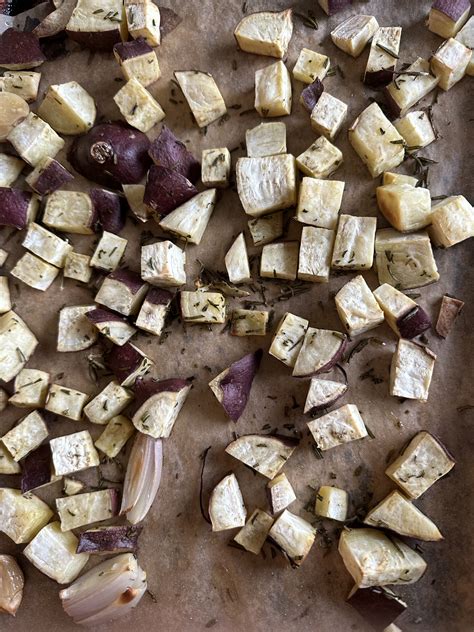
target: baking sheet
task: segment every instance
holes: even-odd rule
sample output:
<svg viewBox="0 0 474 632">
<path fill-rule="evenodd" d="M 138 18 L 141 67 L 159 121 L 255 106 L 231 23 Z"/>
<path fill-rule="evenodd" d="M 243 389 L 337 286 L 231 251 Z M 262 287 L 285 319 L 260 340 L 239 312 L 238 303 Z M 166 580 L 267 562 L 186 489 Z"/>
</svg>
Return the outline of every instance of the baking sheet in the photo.
<svg viewBox="0 0 474 632">
<path fill-rule="evenodd" d="M 446 342 L 428 332 L 429 346 L 439 355 L 427 405 L 388 397 L 387 377 L 396 339 L 386 325 L 370 333 L 386 341 L 386 346 L 369 345 L 352 359 L 348 368 L 350 388 L 342 403 L 356 403 L 376 438 L 369 438 L 326 452 L 323 460 L 315 459 L 302 410 L 309 382 L 290 378 L 288 369 L 267 354 L 270 338 L 232 338 L 219 327 L 186 327 L 174 322 L 164 343 L 139 334 L 135 343 L 155 360 L 158 377 L 195 376 L 194 388 L 164 449 L 164 479 L 141 536 L 139 558 L 147 572 L 150 591 L 130 617 L 101 627 L 105 631 L 145 630 L 184 631 L 207 629 L 222 631 L 370 630 L 362 619 L 344 600 L 353 584 L 337 552 L 337 528 L 327 521 L 303 567 L 295 571 L 266 544 L 263 559 L 227 546 L 233 532 L 212 534 L 199 509 L 200 454 L 210 445 L 204 477 L 205 502 L 212 487 L 231 469 L 237 473 L 249 514 L 256 506 L 266 507 L 264 480 L 223 452 L 234 433 L 258 432 L 268 424 L 291 436 L 294 427 L 304 435 L 285 470 L 299 498 L 289 509 L 311 521 L 315 517 L 304 509 L 315 500 L 312 487 L 330 483 L 350 491 L 352 510 L 383 498 L 394 487 L 384 473 L 387 459 L 421 428 L 440 435 L 457 459 L 455 470 L 426 493 L 416 504 L 434 520 L 446 538 L 443 542 L 420 544 L 429 569 L 417 584 L 395 589 L 410 604 L 397 623 L 405 631 L 430 632 L 446 630 L 464 632 L 474 629 L 474 610 L 472 602 L 473 522 L 472 409 L 457 413 L 457 408 L 474 403 L 472 392 L 473 257 L 471 241 L 435 254 L 441 277 L 436 285 L 421 289 L 419 302 L 435 318 L 441 296 L 446 292 L 466 301 L 466 307 Z M 239 148 L 247 128 L 262 122 L 256 112 L 242 114 L 253 106 L 255 70 L 275 60 L 239 52 L 231 32 L 242 15 L 242 0 L 178 0 L 169 5 L 184 19 L 157 50 L 163 77 L 150 89 L 166 111 L 165 123 L 199 156 L 203 148 L 225 145 L 234 150 L 233 161 L 244 152 Z M 319 20 L 319 30 L 308 29 L 297 17 L 286 63 L 291 70 L 302 46 L 328 54 L 344 73 L 325 79 L 325 89 L 349 104 L 348 125 L 376 94 L 360 83 L 368 52 L 353 60 L 330 43 L 329 31 L 347 16 L 359 12 L 374 14 L 382 25 L 402 25 L 401 62 L 410 62 L 435 50 L 442 41 L 423 26 L 430 2 L 372 0 L 357 4 L 329 20 L 314 2 L 298 1 L 292 6 L 303 15 L 311 8 Z M 71 355 L 55 353 L 58 311 L 60 306 L 91 303 L 91 293 L 72 280 L 58 281 L 44 294 L 12 282 L 12 297 L 18 311 L 41 341 L 29 366 L 51 371 L 54 381 L 95 395 L 97 389 L 88 376 L 87 356 L 98 348 Z M 473 192 L 471 140 L 473 91 L 471 78 L 466 78 L 447 93 L 440 94 L 432 112 L 442 138 L 421 153 L 439 162 L 429 170 L 432 196 L 462 193 L 472 201 Z M 41 97 L 49 84 L 76 79 L 96 98 L 101 118 L 120 118 L 111 98 L 120 87 L 120 72 L 112 55 L 80 51 L 73 45 L 71 55 L 42 66 Z M 31 629 L 67 632 L 76 628 L 62 611 L 55 584 L 18 556 L 26 577 L 24 600 L 15 620 L 3 615 L 0 626 L 6 632 Z M 187 247 L 189 289 L 199 269 L 198 258 L 210 267 L 223 269 L 223 256 L 236 234 L 246 228 L 247 219 L 233 189 L 223 194 L 200 246 Z M 227 420 L 206 383 L 236 358 L 260 347 L 266 351 L 246 411 L 236 426 Z M 195 68 L 213 73 L 228 106 L 241 105 L 241 109 L 229 109 L 229 119 L 200 133 L 171 77 L 174 70 Z M 347 181 L 342 210 L 355 215 L 377 215 L 374 181 L 349 145 L 344 129 L 336 141 L 346 161 L 333 177 Z M 310 292 L 274 305 L 275 323 L 287 309 L 310 320 L 314 326 L 340 328 L 332 295 L 354 275 L 332 275 L 329 285 L 315 284 Z M 293 115 L 286 118 L 289 151 L 298 156 L 314 139 L 307 114 L 297 102 L 303 85 L 294 81 Z M 123 234 L 129 239 L 125 263 L 139 270 L 140 228 L 129 222 Z M 84 423 L 51 418 L 48 423 L 52 437 L 88 428 L 95 437 L 103 429 Z M 5 228 L 0 231 L 0 245 L 11 253 L 5 269 L 10 270 L 20 255 L 20 236 Z M 246 11 L 287 8 L 286 2 L 246 0 Z M 0 416 L 1 435 L 23 414 L 20 409 L 9 409 Z M 70 239 L 80 252 L 93 252 L 93 239 L 74 236 Z M 17 555 L 20 548 L 0 534 L 0 551 Z M 376 385 L 359 377 L 370 368 L 385 381 Z M 62 489 L 58 484 L 38 494 L 50 499 Z M 291 221 L 288 236 L 298 238 L 302 227 Z M 114 466 L 106 466 L 103 474 L 111 478 L 122 475 Z M 88 188 L 87 183 L 78 176 L 69 189 Z M 151 221 L 144 228 L 159 236 L 159 228 Z M 374 273 L 365 275 L 373 289 L 377 284 Z M 280 288 L 265 280 L 269 295 Z M 12 485 L 12 477 L 3 476 L 0 485 Z M 97 472 L 83 476 L 95 485 Z M 421 105 L 433 102 L 433 93 Z M 379 227 L 386 226 L 379 214 Z"/>
</svg>

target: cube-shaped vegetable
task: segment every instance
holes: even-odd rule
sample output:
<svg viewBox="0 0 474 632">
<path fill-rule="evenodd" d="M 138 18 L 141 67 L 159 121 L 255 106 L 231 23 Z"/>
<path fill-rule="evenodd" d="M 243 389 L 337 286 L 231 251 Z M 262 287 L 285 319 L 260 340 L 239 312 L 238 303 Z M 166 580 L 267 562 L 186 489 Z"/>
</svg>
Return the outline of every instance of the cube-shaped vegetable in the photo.
<svg viewBox="0 0 474 632">
<path fill-rule="evenodd" d="M 359 275 L 344 285 L 335 296 L 336 307 L 340 318 L 349 334 L 353 336 L 359 335 L 380 325 L 384 320 L 384 314 L 377 302 L 373 294 L 362 275 Z"/>
<path fill-rule="evenodd" d="M 273 522 L 273 518 L 264 511 L 257 508 L 251 515 L 244 526 L 240 530 L 234 538 L 234 541 L 248 551 L 257 555 L 259 554 L 267 537 L 268 533 Z"/>
<path fill-rule="evenodd" d="M 177 287 L 186 283 L 186 276 L 185 269 L 186 255 L 184 251 L 170 241 L 162 241 L 151 244 L 142 246 L 141 255 L 141 275 L 143 279 L 153 285 Z"/>
<path fill-rule="evenodd" d="M 435 244 L 443 247 L 448 248 L 470 237 L 474 236 L 474 209 L 463 195 L 449 197 L 432 206 L 431 211 L 431 219 L 432 225 L 430 230 L 430 234 Z"/>
<path fill-rule="evenodd" d="M 0 316 L 0 379 L 7 383 L 14 378 L 24 367 L 38 345 L 38 341 L 26 324 L 14 311 L 10 311 L 5 314 Z"/>
<path fill-rule="evenodd" d="M 464 76 L 467 66 L 471 60 L 472 51 L 455 39 L 451 38 L 443 43 L 431 58 L 431 68 L 435 76 L 439 78 L 439 86 L 444 90 L 448 90 L 460 80 Z"/>
<path fill-rule="evenodd" d="M 90 196 L 86 193 L 74 191 L 56 191 L 47 197 L 43 218 L 43 223 L 47 226 L 55 230 L 71 233 L 89 235 L 94 233 L 94 225 L 97 220 L 97 218 Z"/>
<path fill-rule="evenodd" d="M 287 115 L 291 113 L 292 99 L 292 91 L 290 74 L 283 61 L 279 61 L 255 72 L 255 108 L 262 117 L 274 117 Z"/>
<path fill-rule="evenodd" d="M 155 363 L 144 353 L 134 345 L 129 342 L 121 346 L 114 345 L 106 357 L 106 363 L 123 387 L 127 387 L 134 386 L 137 379 L 147 374 Z"/>
<path fill-rule="evenodd" d="M 375 217 L 363 217 L 341 214 L 338 225 L 332 256 L 332 267 L 336 269 L 347 269 L 362 270 L 371 269 L 373 262 L 375 237 L 377 221 Z"/>
<path fill-rule="evenodd" d="M 152 47 L 142 38 L 132 41 L 119 43 L 114 46 L 113 50 L 115 57 L 119 64 L 126 81 L 134 78 L 146 87 L 158 80 L 161 76 L 161 72 L 156 54 Z"/>
<path fill-rule="evenodd" d="M 317 78 L 321 81 L 324 79 L 330 66 L 330 59 L 325 55 L 318 53 L 304 47 L 300 52 L 296 63 L 293 69 L 293 74 L 294 78 L 307 84 L 313 83 Z"/>
<path fill-rule="evenodd" d="M 304 226 L 302 231 L 299 251 L 298 278 L 308 281 L 319 282 L 328 282 L 335 236 L 335 231 L 311 226 Z"/>
<path fill-rule="evenodd" d="M 383 176 L 383 180 L 382 185 L 395 184 L 409 184 L 413 186 L 416 186 L 418 182 L 418 178 L 411 176 L 403 174 L 391 172 L 384 172 Z"/>
<path fill-rule="evenodd" d="M 61 522 L 61 531 L 69 531 L 85 525 L 109 519 L 117 515 L 119 506 L 118 499 L 118 493 L 116 489 L 110 488 L 97 491 L 75 495 L 70 497 L 58 498 L 56 500 L 57 511 Z"/>
<path fill-rule="evenodd" d="M 165 325 L 165 320 L 169 310 L 174 295 L 169 291 L 159 288 L 151 288 L 148 292 L 135 322 L 135 325 L 140 329 L 157 336 L 161 336 Z"/>
<path fill-rule="evenodd" d="M 349 139 L 354 149 L 367 167 L 372 177 L 376 177 L 385 171 L 398 166 L 404 159 L 404 140 L 397 130 L 384 114 L 378 104 L 374 102 L 362 111 L 349 129 Z"/>
<path fill-rule="evenodd" d="M 247 250 L 244 234 L 240 233 L 231 246 L 225 256 L 225 265 L 230 282 L 235 284 L 251 282 L 251 274 Z"/>
<path fill-rule="evenodd" d="M 0 187 L 10 187 L 17 179 L 25 166 L 25 163 L 19 158 L 4 153 L 0 153 Z"/>
<path fill-rule="evenodd" d="M 248 222 L 248 226 L 253 242 L 254 246 L 268 244 L 283 235 L 283 212 L 277 212 L 250 220 Z"/>
<path fill-rule="evenodd" d="M 17 544 L 27 543 L 32 540 L 35 536 L 49 521 L 53 515 L 53 513 L 47 504 L 31 493 L 23 495 L 21 490 L 4 487 L 0 489 L 0 531 L 9 537 Z"/>
<path fill-rule="evenodd" d="M 347 104 L 326 92 L 323 92 L 312 110 L 310 120 L 312 128 L 319 134 L 323 135 L 330 140 L 334 139 L 340 130 L 345 120 L 347 113 Z"/>
<path fill-rule="evenodd" d="M 78 421 L 82 418 L 83 409 L 90 396 L 86 394 L 76 390 L 64 387 L 58 384 L 51 384 L 45 405 L 45 409 L 51 412 L 68 418 L 73 420 Z"/>
<path fill-rule="evenodd" d="M 347 384 L 342 383 L 316 377 L 311 378 L 310 385 L 306 399 L 303 413 L 312 415 L 322 410 L 330 408 L 338 399 L 344 395 L 348 388 Z"/>
<path fill-rule="evenodd" d="M 427 401 L 435 362 L 437 357 L 431 350 L 424 346 L 401 338 L 398 343 L 396 351 L 393 356 L 390 371 L 390 395 L 399 397 Z"/>
<path fill-rule="evenodd" d="M 393 229 L 383 229 L 377 231 L 375 245 L 376 267 L 380 284 L 387 283 L 401 290 L 417 288 L 434 282 L 440 279 L 433 253 L 429 236 L 426 232 L 421 232 L 404 235 Z"/>
<path fill-rule="evenodd" d="M 27 250 L 40 257 L 45 261 L 57 267 L 64 267 L 67 256 L 72 250 L 72 246 L 67 242 L 48 230 L 36 223 L 32 222 L 28 226 L 27 232 L 22 244 Z"/>
<path fill-rule="evenodd" d="M 144 282 L 138 274 L 132 271 L 124 269 L 120 269 L 113 272 L 106 277 L 95 298 L 96 302 L 105 306 L 126 316 L 134 314 L 138 312 L 142 301 L 148 289 L 148 285 Z"/>
<path fill-rule="evenodd" d="M 63 436 L 51 440 L 50 444 L 55 473 L 59 476 L 66 475 L 99 465 L 100 461 L 99 456 L 94 446 L 90 433 L 87 430 Z"/>
<path fill-rule="evenodd" d="M 121 346 L 128 342 L 136 332 L 135 328 L 129 324 L 127 320 L 122 316 L 108 310 L 100 308 L 96 309 L 92 308 L 86 315 L 88 319 L 98 331 L 116 345 Z"/>
<path fill-rule="evenodd" d="M 321 486 L 318 490 L 316 495 L 315 510 L 315 514 L 322 517 L 339 521 L 346 521 L 348 510 L 349 495 L 345 490 L 331 486 Z"/>
<path fill-rule="evenodd" d="M 394 123 L 395 126 L 406 142 L 406 146 L 407 151 L 412 152 L 424 147 L 437 139 L 429 117 L 425 111 L 414 111 L 409 113 Z"/>
<path fill-rule="evenodd" d="M 296 158 L 296 163 L 299 169 L 306 175 L 315 178 L 326 178 L 338 168 L 343 162 L 343 153 L 322 135 L 304 152 Z"/>
<path fill-rule="evenodd" d="M 411 107 L 412 107 L 437 86 L 439 82 L 439 78 L 431 74 L 430 69 L 430 62 L 422 58 L 417 58 L 414 62 L 399 74 L 387 87 L 385 92 L 388 99 L 389 105 L 395 116 L 404 116 Z"/>
<path fill-rule="evenodd" d="M 94 308 L 94 305 L 87 305 L 83 306 L 72 306 L 64 307 L 59 311 L 57 345 L 57 352 L 71 352 L 78 351 L 89 348 L 97 341 L 98 333 L 87 317 L 87 313 Z"/>
<path fill-rule="evenodd" d="M 112 459 L 116 457 L 135 431 L 134 426 L 128 418 L 122 415 L 118 415 L 113 417 L 107 424 L 106 428 L 95 442 L 95 447 Z"/>
<path fill-rule="evenodd" d="M 225 298 L 222 294 L 215 292 L 197 291 L 193 292 L 189 291 L 181 291 L 180 296 L 180 304 L 182 317 L 185 322 L 194 323 L 221 324 L 225 322 L 226 308 L 226 303 Z"/>
<path fill-rule="evenodd" d="M 112 271 L 118 267 L 123 256 L 128 243 L 127 239 L 122 238 L 115 234 L 107 231 L 104 231 L 101 238 L 98 243 L 90 262 L 90 266 L 101 269 L 101 270 Z"/>
<path fill-rule="evenodd" d="M 27 252 L 17 261 L 14 267 L 11 271 L 11 275 L 33 288 L 42 291 L 46 291 L 56 278 L 59 272 L 58 268 Z"/>
<path fill-rule="evenodd" d="M 364 83 L 377 87 L 388 84 L 393 78 L 399 51 L 402 29 L 401 27 L 379 27 L 375 33 L 371 44 L 370 51 L 364 75 Z"/>
<path fill-rule="evenodd" d="M 225 147 L 213 149 L 205 149 L 202 153 L 202 182 L 205 186 L 212 187 L 218 187 L 223 188 L 228 186 L 231 167 L 231 158 L 229 150 Z"/>
<path fill-rule="evenodd" d="M 457 34 L 455 38 L 465 46 L 471 50 L 471 59 L 466 68 L 466 74 L 470 76 L 474 76 L 474 59 L 472 53 L 472 49 L 474 49 L 474 16 L 471 16 L 464 26 Z"/>
<path fill-rule="evenodd" d="M 368 434 L 363 420 L 356 405 L 350 404 L 341 407 L 307 423 L 307 425 L 319 449 L 324 451 L 345 443 L 364 438 Z"/>
<path fill-rule="evenodd" d="M 37 411 L 33 411 L 25 417 L 0 439 L 15 461 L 19 461 L 29 453 L 37 448 L 48 436 L 48 429 L 42 417 Z"/>
<path fill-rule="evenodd" d="M 19 464 L 15 461 L 9 452 L 4 445 L 0 442 L 0 474 L 18 474 L 21 472 L 21 468 Z"/>
<path fill-rule="evenodd" d="M 255 335 L 262 336 L 266 335 L 266 330 L 269 317 L 269 312 L 265 311 L 252 310 L 248 309 L 234 309 L 232 313 L 231 326 L 231 335 L 240 336 L 253 336 Z"/>
<path fill-rule="evenodd" d="M 138 431 L 154 438 L 168 438 L 172 431 L 173 427 L 191 389 L 191 381 L 177 378 L 172 378 L 167 380 L 139 379 L 135 385 L 136 403 L 137 407 L 131 421 Z"/>
<path fill-rule="evenodd" d="M 471 7 L 469 0 L 434 0 L 428 16 L 428 26 L 429 30 L 444 38 L 454 37 L 461 27 L 467 21 Z"/>
<path fill-rule="evenodd" d="M 414 187 L 408 184 L 391 184 L 381 186 L 376 188 L 377 202 L 380 210 L 386 219 L 398 230 L 402 232 L 412 232 L 425 227 L 431 223 L 431 199 L 429 190 L 422 187 Z"/>
<path fill-rule="evenodd" d="M 23 160 L 34 167 L 47 157 L 53 158 L 63 147 L 65 142 L 53 129 L 49 124 L 44 121 L 34 113 L 30 112 L 24 120 L 14 127 L 8 136 L 7 140 L 12 143 L 15 149 Z"/>
<path fill-rule="evenodd" d="M 314 542 L 316 534 L 315 528 L 305 520 L 300 517 L 295 515 L 287 510 L 285 510 L 274 523 L 269 532 L 271 537 L 283 550 L 292 562 L 298 566 L 301 565 L 308 554 Z"/>
<path fill-rule="evenodd" d="M 291 280 L 295 280 L 297 275 L 298 268 L 299 242 L 281 242 L 283 243 L 268 244 L 263 247 L 261 256 L 260 267 L 260 275 L 265 278 L 277 278 Z"/>
<path fill-rule="evenodd" d="M 92 274 L 92 270 L 90 263 L 91 258 L 90 256 L 70 251 L 66 258 L 63 273 L 64 277 L 74 279 L 85 283 L 89 282 Z"/>
<path fill-rule="evenodd" d="M 206 229 L 215 207 L 217 194 L 216 188 L 203 191 L 198 193 L 166 215 L 159 223 L 160 227 L 166 231 L 176 235 L 181 238 L 190 243 L 196 244 L 200 243 Z"/>
<path fill-rule="evenodd" d="M 345 183 L 341 181 L 319 179 L 311 177 L 303 177 L 299 190 L 298 204 L 297 209 L 296 218 L 300 223 L 309 224 L 322 228 L 335 229 L 337 224 L 339 211 L 341 206 Z"/>
<path fill-rule="evenodd" d="M 161 17 L 159 8 L 153 2 L 138 0 L 125 0 L 125 12 L 127 23 L 127 30 L 134 39 L 143 38 L 149 46 L 155 47 L 159 46 L 161 41 L 160 28 Z"/>
<path fill-rule="evenodd" d="M 290 504 L 296 500 L 296 495 L 285 473 L 281 473 L 267 483 L 267 491 L 270 503 L 272 513 L 275 514 L 287 508 Z"/>
<path fill-rule="evenodd" d="M 309 321 L 291 313 L 287 312 L 281 319 L 278 325 L 269 350 L 270 355 L 271 355 L 290 367 L 294 367 L 309 325 Z"/>
<path fill-rule="evenodd" d="M 330 371 L 341 358 L 345 349 L 347 337 L 340 332 L 326 329 L 319 329 L 312 327 L 308 327 L 293 370 L 293 376 L 300 377 L 308 377 L 320 373 Z"/>
<path fill-rule="evenodd" d="M 354 57 L 358 57 L 361 53 L 369 41 L 374 35 L 379 27 L 378 22 L 374 16 L 358 14 L 347 19 L 336 27 L 331 33 L 331 38 L 334 44 L 340 49 Z"/>
<path fill-rule="evenodd" d="M 18 189 L 6 187 L 0 188 L 0 226 L 12 226 L 18 229 L 26 228 L 27 224 L 35 220 L 39 204 L 37 196 L 26 191 Z"/>
<path fill-rule="evenodd" d="M 15 379 L 14 386 L 14 393 L 9 399 L 9 403 L 21 408 L 43 408 L 46 400 L 49 384 L 50 374 L 41 370 L 24 368 L 18 374 Z"/>
<path fill-rule="evenodd" d="M 253 13 L 244 17 L 238 24 L 234 31 L 234 35 L 240 48 L 245 52 L 282 58 L 286 55 L 287 49 L 292 35 L 293 29 L 292 10 L 288 9 L 280 12 L 272 11 L 264 11 Z"/>
<path fill-rule="evenodd" d="M 246 130 L 246 145 L 248 157 L 261 157 L 287 153 L 286 136 L 286 125 L 282 122 L 264 122 L 253 128 Z"/>
<path fill-rule="evenodd" d="M 143 132 L 147 132 L 165 117 L 165 113 L 159 104 L 137 79 L 132 78 L 120 89 L 114 97 L 114 100 L 122 115 L 129 124 Z"/>
<path fill-rule="evenodd" d="M 227 112 L 224 100 L 214 79 L 209 73 L 194 70 L 175 72 L 174 74 L 194 117 L 199 127 L 205 127 L 221 117 Z"/>
<path fill-rule="evenodd" d="M 41 196 L 44 196 L 54 192 L 64 184 L 73 180 L 75 178 L 58 162 L 54 158 L 46 157 L 34 169 L 25 179 L 25 180 L 33 190 Z"/>
<path fill-rule="evenodd" d="M 101 0 L 99 8 L 94 0 L 78 0 L 69 20 L 66 26 L 67 35 L 82 46 L 96 50 L 110 51 L 114 44 L 121 40 L 121 34 L 125 40 L 127 35 L 122 16 L 123 0 Z"/>
<path fill-rule="evenodd" d="M 8 281 L 8 277 L 0 276 L 0 314 L 3 314 L 11 310 L 12 306 L 9 287 Z"/>
<path fill-rule="evenodd" d="M 431 327 L 431 320 L 424 310 L 420 307 L 408 296 L 387 283 L 385 283 L 374 290 L 374 295 L 384 314 L 387 323 L 399 337 L 411 339 L 419 335 Z"/>
<path fill-rule="evenodd" d="M 93 423 L 104 425 L 123 411 L 133 399 L 133 394 L 115 381 L 112 381 L 95 397 L 84 407 L 84 412 L 88 419 Z"/>
<path fill-rule="evenodd" d="M 67 83 L 56 85 L 50 85 L 46 93 L 45 97 L 38 110 L 39 116 L 47 122 L 57 132 L 68 135 L 74 135 L 87 132 L 94 124 L 96 116 L 96 109 L 94 100 L 91 96 L 77 81 L 72 81 Z"/>
<path fill-rule="evenodd" d="M 38 93 L 39 85 L 41 78 L 41 73 L 32 71 L 6 71 L 0 79 L 0 91 L 12 93 L 22 97 L 26 102 L 31 102 L 36 100 Z"/>
</svg>

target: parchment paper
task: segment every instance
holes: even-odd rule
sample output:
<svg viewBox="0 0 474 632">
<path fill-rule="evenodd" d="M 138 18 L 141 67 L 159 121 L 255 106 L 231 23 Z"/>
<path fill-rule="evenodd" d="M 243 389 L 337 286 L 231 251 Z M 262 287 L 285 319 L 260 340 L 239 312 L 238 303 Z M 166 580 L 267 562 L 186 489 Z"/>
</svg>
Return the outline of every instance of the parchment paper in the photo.
<svg viewBox="0 0 474 632">
<path fill-rule="evenodd" d="M 257 506 L 266 508 L 265 481 L 223 452 L 234 433 L 259 432 L 266 424 L 292 435 L 291 423 L 304 437 L 285 470 L 299 498 L 289 509 L 311 521 L 315 517 L 303 508 L 314 501 L 313 486 L 333 483 L 351 494 L 351 511 L 381 499 L 394 487 L 383 473 L 390 456 L 421 428 L 439 434 L 458 460 L 455 469 L 416 502 L 436 523 L 446 538 L 443 542 L 420 544 L 429 569 L 417 584 L 395 589 L 410 604 L 408 610 L 397 622 L 405 632 L 466 631 L 474 629 L 472 597 L 473 521 L 472 410 L 457 413 L 457 408 L 472 403 L 472 240 L 435 255 L 441 276 L 439 283 L 420 290 L 419 302 L 435 319 L 441 296 L 446 292 L 466 301 L 466 307 L 446 342 L 428 332 L 429 345 L 438 355 L 428 404 L 388 397 L 389 364 L 397 339 L 386 325 L 370 333 L 386 341 L 386 346 L 369 345 L 347 365 L 350 387 L 342 403 L 356 403 L 376 438 L 359 441 L 325 452 L 323 461 L 315 459 L 302 410 L 309 381 L 292 379 L 287 368 L 267 354 L 271 337 L 234 339 L 216 327 L 186 327 L 174 322 L 162 346 L 156 338 L 139 335 L 134 342 L 154 359 L 159 377 L 195 376 L 194 388 L 165 447 L 164 475 L 156 501 L 145 522 L 138 552 L 156 602 L 147 594 L 131 616 L 99 628 L 103 630 L 224 631 L 367 631 L 368 626 L 344 600 L 353 584 L 337 552 L 337 527 L 327 521 L 303 567 L 295 571 L 265 544 L 265 559 L 226 546 L 234 532 L 213 534 L 199 512 L 200 453 L 211 445 L 204 477 L 205 503 L 212 488 L 231 469 L 237 473 L 249 514 Z M 167 113 L 165 122 L 199 156 L 203 147 L 239 147 L 247 128 L 262 122 L 256 112 L 240 115 L 254 104 L 254 72 L 275 60 L 238 51 L 231 31 L 243 15 L 241 0 L 178 0 L 171 5 L 184 20 L 157 49 L 163 76 L 151 89 Z M 370 0 L 328 19 L 314 2 L 299 0 L 293 7 L 304 15 L 311 8 L 319 19 L 319 30 L 308 29 L 297 17 L 286 63 L 291 70 L 302 46 L 328 54 L 345 75 L 326 78 L 324 89 L 349 104 L 348 122 L 335 143 L 344 152 L 344 164 L 333 176 L 346 182 L 342 211 L 358 215 L 377 215 L 375 185 L 347 141 L 346 128 L 375 94 L 360 83 L 368 52 L 353 60 L 330 42 L 329 31 L 349 15 L 359 12 L 374 14 L 382 25 L 402 25 L 401 63 L 432 53 L 442 41 L 423 26 L 430 2 Z M 44 294 L 12 282 L 14 307 L 32 328 L 41 344 L 28 366 L 52 371 L 53 381 L 94 394 L 99 390 L 88 378 L 87 357 L 91 352 L 58 355 L 55 351 L 58 311 L 62 305 L 90 304 L 93 294 L 72 280 L 58 281 Z M 432 111 L 442 138 L 421 153 L 439 162 L 429 170 L 432 196 L 462 193 L 472 200 L 472 79 L 466 78 L 447 93 L 441 92 Z M 96 98 L 101 118 L 120 118 L 112 98 L 122 84 L 114 79 L 122 76 L 111 54 L 91 54 L 72 45 L 70 56 L 43 65 L 40 98 L 49 84 L 77 80 Z M 31 631 L 67 632 L 76 628 L 62 611 L 58 596 L 59 586 L 32 567 L 9 539 L 0 535 L 0 551 L 17 555 L 27 577 L 24 600 L 15 620 L 3 615 L 0 625 L 3 631 Z M 171 82 L 173 70 L 198 68 L 213 73 L 228 106 L 240 104 L 242 109 L 229 109 L 230 119 L 210 126 L 205 136 L 197 129 L 178 89 Z M 232 189 L 224 192 L 200 246 L 188 246 L 188 287 L 192 289 L 199 258 L 210 267 L 223 269 L 223 257 L 235 235 L 246 228 L 247 219 Z M 248 407 L 237 426 L 227 420 L 206 383 L 235 359 L 261 346 L 265 351 L 261 369 L 254 383 Z M 329 285 L 315 284 L 311 292 L 275 305 L 275 322 L 287 309 L 309 319 L 314 326 L 340 328 L 332 295 L 354 275 L 332 275 Z M 289 151 L 298 156 L 316 137 L 298 100 L 303 85 L 294 81 L 293 114 L 283 119 L 287 126 Z M 129 222 L 123 234 L 129 239 L 125 262 L 139 271 L 140 228 Z M 88 428 L 95 438 L 103 428 L 57 418 L 48 420 L 51 437 Z M 9 271 L 21 254 L 20 236 L 5 228 L 0 233 L 0 244 L 11 253 L 5 268 Z M 286 1 L 248 0 L 247 11 L 286 8 Z M 0 416 L 1 435 L 25 412 L 11 407 Z M 80 252 L 93 252 L 93 238 L 70 238 Z M 359 377 L 371 367 L 385 381 L 376 385 Z M 37 493 L 50 500 L 61 493 L 60 483 Z M 302 227 L 291 221 L 288 236 L 298 238 Z M 88 184 L 78 176 L 69 189 L 88 188 Z M 18 485 L 16 477 L 0 477 L 0 485 Z M 365 275 L 373 289 L 377 284 L 374 273 Z M 120 471 L 103 470 L 110 477 L 121 477 Z M 160 235 L 153 221 L 144 228 Z M 82 476 L 95 484 L 97 472 Z M 233 161 L 245 152 L 233 151 Z M 421 105 L 434 101 L 431 93 Z M 379 213 L 379 228 L 386 225 Z"/>
</svg>

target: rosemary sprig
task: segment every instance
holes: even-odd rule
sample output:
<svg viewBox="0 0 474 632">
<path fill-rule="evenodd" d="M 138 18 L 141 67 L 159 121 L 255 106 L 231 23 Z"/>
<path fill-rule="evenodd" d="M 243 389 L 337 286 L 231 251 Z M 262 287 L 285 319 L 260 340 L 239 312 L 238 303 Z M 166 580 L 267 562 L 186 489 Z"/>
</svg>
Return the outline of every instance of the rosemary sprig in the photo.
<svg viewBox="0 0 474 632">
<path fill-rule="evenodd" d="M 376 46 L 383 51 L 388 54 L 392 57 L 396 59 L 399 59 L 399 56 L 391 50 L 382 44 L 378 42 L 377 41 Z"/>
<path fill-rule="evenodd" d="M 307 14 L 307 15 L 298 12 L 294 12 L 294 15 L 298 17 L 302 20 L 304 26 L 305 26 L 314 30 L 318 30 L 319 29 L 319 25 L 317 21 L 313 12 L 309 10 Z"/>
</svg>

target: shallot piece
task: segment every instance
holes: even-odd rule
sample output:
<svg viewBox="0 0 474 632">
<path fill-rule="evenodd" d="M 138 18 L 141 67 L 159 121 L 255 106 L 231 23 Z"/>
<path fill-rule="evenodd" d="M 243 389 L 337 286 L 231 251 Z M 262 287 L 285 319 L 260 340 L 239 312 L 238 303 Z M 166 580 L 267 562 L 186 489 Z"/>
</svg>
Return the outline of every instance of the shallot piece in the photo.
<svg viewBox="0 0 474 632">
<path fill-rule="evenodd" d="M 23 574 L 14 557 L 9 555 L 0 555 L 0 613 L 6 613 L 15 616 L 23 598 L 24 578 Z"/>
</svg>

